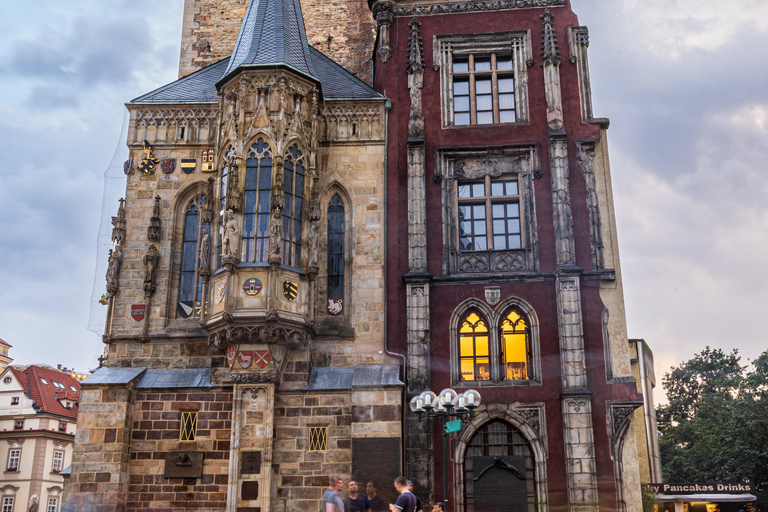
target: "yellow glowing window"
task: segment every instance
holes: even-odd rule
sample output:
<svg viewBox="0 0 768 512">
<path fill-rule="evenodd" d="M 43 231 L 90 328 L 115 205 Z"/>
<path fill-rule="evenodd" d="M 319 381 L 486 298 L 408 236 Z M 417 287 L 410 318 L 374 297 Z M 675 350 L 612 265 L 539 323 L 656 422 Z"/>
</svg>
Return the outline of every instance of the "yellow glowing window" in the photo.
<svg viewBox="0 0 768 512">
<path fill-rule="evenodd" d="M 531 369 L 530 365 L 531 359 L 530 334 L 525 317 L 513 308 L 503 320 L 500 332 L 502 349 L 503 379 L 508 380 L 523 380 L 531 378 Z"/>
<path fill-rule="evenodd" d="M 309 451 L 323 451 L 327 450 L 327 427 L 309 427 Z"/>
<path fill-rule="evenodd" d="M 491 376 L 489 330 L 486 322 L 477 312 L 469 312 L 463 319 L 459 328 L 459 343 L 461 380 L 473 381 L 478 380 L 490 380 Z"/>
<path fill-rule="evenodd" d="M 197 412 L 182 412 L 181 415 L 180 441 L 192 441 L 196 440 L 196 433 L 198 414 Z"/>
</svg>

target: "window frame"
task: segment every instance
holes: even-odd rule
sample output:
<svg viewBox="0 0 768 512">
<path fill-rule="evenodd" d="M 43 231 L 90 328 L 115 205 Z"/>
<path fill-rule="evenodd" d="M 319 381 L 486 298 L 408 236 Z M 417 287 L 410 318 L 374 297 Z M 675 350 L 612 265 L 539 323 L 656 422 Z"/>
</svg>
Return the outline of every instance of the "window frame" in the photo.
<svg viewBox="0 0 768 512">
<path fill-rule="evenodd" d="M 61 450 L 54 450 L 53 455 L 51 472 L 60 473 L 64 468 L 64 464 L 65 452 Z M 59 466 L 57 469 L 57 462 L 59 463 L 58 466 Z M 59 456 L 57 459 L 57 454 Z"/>
<path fill-rule="evenodd" d="M 514 82 L 515 83 L 514 57 L 511 53 L 495 52 L 488 54 L 476 52 L 453 59 L 452 64 L 453 117 L 450 122 L 454 126 L 474 126 L 508 124 L 513 124 L 517 122 L 516 117 L 517 113 Z M 469 110 L 469 123 L 456 123 L 456 116 L 457 97 L 456 84 L 466 82 L 468 89 L 467 93 Z M 482 96 L 491 96 L 491 109 L 482 111 L 491 113 L 491 122 L 481 122 L 478 115 L 481 111 L 478 98 Z M 513 105 L 511 109 L 501 108 L 501 95 L 511 94 L 513 98 Z M 512 91 L 501 91 L 499 85 L 499 79 L 513 79 Z M 478 81 L 486 81 L 490 80 L 491 89 L 489 93 L 478 93 Z M 509 69 L 498 69 L 498 62 L 507 60 L 512 63 Z M 478 69 L 477 62 L 489 61 L 489 70 Z M 456 69 L 458 62 L 467 62 L 467 71 L 460 71 Z M 513 120 L 501 120 L 502 112 L 512 112 Z"/>
<path fill-rule="evenodd" d="M 326 291 L 326 300 L 344 300 L 345 294 L 345 263 L 346 256 L 345 252 L 346 222 L 346 207 L 344 198 L 339 192 L 335 192 L 328 201 L 326 213 L 326 220 L 327 224 L 326 228 L 327 240 L 326 254 L 327 260 L 326 276 L 327 280 Z M 341 219 L 339 231 L 332 231 L 331 220 L 332 214 L 339 215 Z M 332 243 L 331 238 L 332 234 L 336 236 L 340 242 L 338 245 L 339 250 L 332 253 Z M 332 268 L 332 256 L 338 258 L 338 274 L 331 274 Z M 331 293 L 331 280 L 332 276 L 341 280 L 337 285 L 336 293 Z M 334 204 L 334 200 L 338 197 L 338 204 Z"/>
<path fill-rule="evenodd" d="M 180 415 L 179 440 L 181 442 L 197 441 L 198 411 L 182 411 Z"/>
<path fill-rule="evenodd" d="M 525 386 L 538 385 L 542 383 L 540 342 L 538 317 L 532 307 L 525 301 L 517 297 L 509 297 L 497 305 L 493 310 L 484 302 L 475 298 L 467 299 L 454 310 L 450 324 L 450 331 L 451 385 L 463 388 L 494 386 Z M 464 319 L 473 313 L 478 314 L 486 323 L 488 329 L 490 370 L 489 379 L 464 380 L 462 376 L 461 363 L 463 358 L 461 348 L 461 327 Z M 503 342 L 501 331 L 502 325 L 511 311 L 515 311 L 525 319 L 527 332 L 526 363 L 527 379 L 507 380 Z"/>
<path fill-rule="evenodd" d="M 241 231 L 241 263 L 264 263 L 268 261 L 269 253 L 268 247 L 271 207 L 271 200 L 274 184 L 274 170 L 276 166 L 274 148 L 265 137 L 260 136 L 249 146 L 245 160 L 245 169 L 243 183 L 243 203 Z M 255 184 L 257 188 L 248 188 L 250 171 L 256 173 Z M 246 236 L 246 225 L 252 217 L 253 225 L 253 236 Z M 258 228 L 260 219 L 266 219 L 266 229 L 260 237 Z M 255 193 L 255 200 L 249 212 L 248 197 L 248 192 Z M 256 160 L 256 166 L 249 165 L 250 160 Z M 264 180 L 264 172 L 269 179 L 268 184 Z M 263 164 L 268 159 L 270 165 Z M 262 188 L 262 185 L 268 185 L 268 188 Z"/>
<path fill-rule="evenodd" d="M 433 68 L 440 71 L 442 124 L 443 128 L 461 128 L 485 126 L 529 124 L 530 120 L 529 109 L 527 69 L 533 65 L 531 50 L 531 34 L 529 30 L 484 34 L 463 34 L 437 35 L 433 37 Z M 512 56 L 512 69 L 510 73 L 514 80 L 515 121 L 502 123 L 496 121 L 490 124 L 454 124 L 454 80 L 453 61 L 474 56 L 490 56 L 494 54 Z M 470 112 L 472 112 L 473 95 L 470 89 Z M 473 82 L 470 78 L 469 83 L 471 89 Z M 494 100 L 499 101 L 497 93 Z M 500 119 L 494 114 L 494 120 Z M 470 71 L 474 66 L 470 65 Z"/>
<path fill-rule="evenodd" d="M 25 421 L 24 419 L 18 419 L 14 420 L 14 426 L 13 430 L 22 430 L 24 429 Z"/>
<path fill-rule="evenodd" d="M 19 405 L 20 403 L 20 397 L 16 396 L 15 397 L 11 397 L 11 404 L 9 405 Z"/>
<path fill-rule="evenodd" d="M 3 496 L 2 502 L 0 505 L 0 512 L 13 512 L 14 506 L 15 496 Z"/>
<path fill-rule="evenodd" d="M 213 228 L 211 224 L 202 222 L 202 216 L 207 198 L 205 193 L 199 193 L 188 201 L 181 215 L 181 239 L 178 288 L 176 295 L 177 306 L 176 311 L 177 318 L 200 318 L 203 309 L 202 304 L 207 301 L 207 297 L 203 297 L 203 277 L 200 273 L 199 256 L 203 228 L 207 229 L 209 236 L 209 245 L 212 235 Z M 179 313 L 179 304 L 181 303 L 182 283 L 185 274 L 191 274 L 195 277 L 192 292 L 192 313 L 185 317 Z M 196 239 L 187 240 L 187 223 L 191 213 L 197 218 Z M 192 255 L 192 270 L 185 270 L 185 244 L 195 242 L 195 249 Z"/>
<path fill-rule="evenodd" d="M 285 205 L 283 209 L 281 219 L 283 223 L 282 243 L 282 261 L 284 265 L 296 268 L 301 268 L 301 251 L 303 236 L 304 216 L 307 200 L 307 173 L 305 153 L 296 142 L 287 148 L 283 163 L 283 182 L 285 197 Z M 301 175 L 301 195 L 297 196 L 297 186 Z M 297 197 L 301 200 L 301 205 L 297 207 Z"/>
<path fill-rule="evenodd" d="M 22 448 L 15 448 L 11 447 L 8 452 L 8 457 L 6 466 L 6 470 L 12 472 L 20 472 L 20 467 Z M 11 465 L 14 460 L 16 465 L 14 466 Z M 18 454 L 14 457 L 13 455 L 15 451 Z"/>
<path fill-rule="evenodd" d="M 46 512 L 58 512 L 58 497 L 50 497 L 49 496 L 47 505 Z"/>
<path fill-rule="evenodd" d="M 518 175 L 512 174 L 504 174 L 497 177 L 487 175 L 479 180 L 457 180 L 456 201 L 457 223 L 457 238 L 459 242 L 459 251 L 463 253 L 478 251 L 518 251 L 525 250 L 522 221 L 524 214 L 520 191 L 520 180 Z M 483 204 L 485 212 L 485 231 L 486 247 L 482 249 L 462 249 L 461 212 L 461 206 L 477 206 Z M 517 225 L 518 233 L 510 233 L 505 229 L 503 235 L 507 237 L 507 243 L 510 236 L 517 236 L 519 240 L 519 247 L 499 249 L 495 248 L 497 235 L 494 230 L 494 205 L 501 205 L 516 204 L 518 208 Z M 492 190 L 493 184 L 505 184 L 512 181 L 516 182 L 517 194 L 509 195 L 494 196 Z M 480 183 L 484 184 L 484 194 L 480 196 L 460 197 L 461 186 L 471 185 Z M 474 235 L 474 228 L 470 234 L 470 238 L 474 239 L 483 235 Z M 508 220 L 516 218 L 504 216 L 505 224 Z"/>
</svg>

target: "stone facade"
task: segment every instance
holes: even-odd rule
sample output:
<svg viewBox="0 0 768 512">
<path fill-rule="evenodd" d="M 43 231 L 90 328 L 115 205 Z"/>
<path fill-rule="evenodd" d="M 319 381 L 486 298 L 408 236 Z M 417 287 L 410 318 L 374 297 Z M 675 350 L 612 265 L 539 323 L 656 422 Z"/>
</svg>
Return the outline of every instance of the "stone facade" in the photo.
<svg viewBox="0 0 768 512">
<path fill-rule="evenodd" d="M 375 23 L 365 0 L 301 0 L 308 42 L 369 84 L 372 78 L 372 56 L 375 32 Z M 180 78 L 231 55 L 247 5 L 249 0 L 185 0 L 179 73 Z"/>
</svg>

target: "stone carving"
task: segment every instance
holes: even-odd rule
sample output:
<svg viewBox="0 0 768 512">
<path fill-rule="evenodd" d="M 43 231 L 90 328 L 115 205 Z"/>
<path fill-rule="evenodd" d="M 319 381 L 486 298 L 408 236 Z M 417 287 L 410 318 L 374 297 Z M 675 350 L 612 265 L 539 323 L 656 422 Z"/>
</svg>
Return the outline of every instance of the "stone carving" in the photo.
<svg viewBox="0 0 768 512">
<path fill-rule="evenodd" d="M 614 465 L 614 472 L 617 491 L 618 510 L 621 512 L 626 512 L 627 506 L 624 494 L 623 449 L 625 440 L 631 424 L 634 411 L 639 407 L 642 407 L 642 402 L 607 402 L 606 416 L 607 430 L 610 441 L 610 452 Z"/>
<path fill-rule="evenodd" d="M 595 154 L 595 147 L 594 142 L 576 143 L 577 157 L 579 167 L 585 179 L 587 195 L 587 203 L 589 219 L 591 254 L 592 266 L 593 270 L 600 270 L 604 268 L 602 230 L 600 208 L 595 175 L 593 166 Z"/>
<path fill-rule="evenodd" d="M 282 226 L 282 215 L 280 209 L 274 209 L 271 216 L 270 223 L 270 228 L 268 242 L 268 259 L 270 263 L 275 263 L 280 264 L 282 260 L 281 257 Z"/>
<path fill-rule="evenodd" d="M 234 372 L 230 373 L 230 377 L 233 383 L 240 384 L 272 383 L 277 385 L 280 381 L 280 374 L 276 371 L 261 371 L 259 372 L 252 372 L 240 373 Z"/>
<path fill-rule="evenodd" d="M 541 7 L 556 7 L 565 5 L 565 0 L 487 0 L 483 1 L 468 1 L 458 2 L 415 5 L 403 5 L 399 6 L 394 10 L 394 14 L 399 17 L 426 15 L 496 11 L 501 10 Z"/>
<path fill-rule="evenodd" d="M 487 303 L 493 306 L 497 305 L 500 301 L 500 287 L 497 286 L 493 287 L 485 287 L 484 291 L 485 293 L 485 299 Z"/>
<path fill-rule="evenodd" d="M 193 144 L 207 143 L 211 144 L 215 142 L 215 130 L 218 114 L 218 103 L 207 109 L 200 108 L 194 109 L 181 108 L 177 109 L 138 109 L 133 112 L 129 125 L 129 131 L 128 138 L 129 144 L 137 144 L 151 136 L 154 143 Z"/>
<path fill-rule="evenodd" d="M 143 261 L 145 268 L 144 290 L 147 292 L 153 292 L 155 288 L 154 283 L 158 262 L 159 264 L 159 252 L 154 244 L 150 244 L 147 254 L 144 256 Z"/>
<path fill-rule="evenodd" d="M 202 209 L 201 214 L 201 224 L 210 224 L 213 222 L 215 213 L 214 206 L 214 179 L 210 176 L 207 181 L 207 188 L 205 198 L 205 202 Z"/>
<path fill-rule="evenodd" d="M 570 51 L 570 62 L 576 65 L 578 76 L 580 100 L 582 120 L 586 122 L 593 119 L 591 88 L 589 73 L 588 56 L 589 36 L 587 27 L 582 26 L 569 28 Z"/>
<path fill-rule="evenodd" d="M 39 506 L 39 497 L 35 494 L 30 498 L 29 503 L 28 512 L 38 512 Z"/>
<path fill-rule="evenodd" d="M 546 10 L 541 16 L 544 21 L 544 25 L 542 39 L 542 55 L 543 59 L 541 64 L 544 69 L 545 79 L 545 90 L 547 102 L 547 121 L 549 129 L 551 133 L 559 133 L 563 131 L 563 112 L 559 72 L 560 59 L 556 36 L 552 22 L 554 17 L 550 11 Z"/>
<path fill-rule="evenodd" d="M 373 105 L 357 106 L 325 105 L 321 115 L 321 126 L 319 137 L 327 141 L 344 140 L 379 140 L 384 137 L 381 128 L 382 106 Z"/>
<path fill-rule="evenodd" d="M 160 207 L 161 198 L 159 195 L 155 197 L 155 203 L 153 209 L 153 213 L 150 219 L 150 223 L 147 229 L 147 241 L 160 241 L 161 228 Z"/>
<path fill-rule="evenodd" d="M 414 17 L 410 23 L 411 33 L 408 43 L 408 62 L 407 67 L 408 83 L 410 98 L 410 115 L 408 127 L 408 141 L 423 140 L 424 136 L 424 121 L 422 109 L 422 95 L 424 64 L 422 42 L 419 32 L 420 22 Z"/>
<path fill-rule="evenodd" d="M 409 270 L 413 272 L 426 272 L 426 213 L 425 192 L 424 149 L 423 144 L 408 148 L 408 224 Z"/>
<path fill-rule="evenodd" d="M 110 250 L 109 253 L 108 267 L 106 275 L 106 290 L 111 295 L 115 295 L 119 289 L 119 277 L 122 261 L 122 250 L 120 245 L 117 245 L 114 250 Z"/>
<path fill-rule="evenodd" d="M 314 268 L 318 267 L 319 257 L 319 220 L 316 220 L 311 223 L 310 230 L 308 237 L 308 268 Z"/>
<path fill-rule="evenodd" d="M 377 53 L 382 62 L 386 62 L 392 54 L 390 46 L 390 28 L 394 19 L 395 5 L 391 0 L 376 0 L 373 4 L 371 9 L 375 20 L 379 29 L 379 49 Z"/>
<path fill-rule="evenodd" d="M 145 175 L 151 175 L 155 173 L 156 167 L 160 160 L 154 154 L 154 149 L 150 143 L 146 140 L 144 140 L 143 147 L 143 151 L 146 155 L 136 168 L 141 173 Z"/>
<path fill-rule="evenodd" d="M 229 258 L 236 258 L 239 239 L 239 229 L 233 213 L 230 209 L 227 213 L 227 219 L 224 225 L 222 239 L 222 257 Z"/>
<path fill-rule="evenodd" d="M 613 380 L 612 354 L 611 347 L 611 341 L 609 327 L 610 314 L 608 308 L 604 308 L 602 318 L 602 335 L 604 348 L 606 376 L 608 382 L 612 382 Z"/>
<path fill-rule="evenodd" d="M 290 328 L 274 325 L 258 325 L 254 326 L 236 325 L 230 325 L 209 334 L 209 343 L 223 349 L 229 345 L 249 343 L 272 344 L 278 344 L 288 348 L 305 348 L 310 345 L 311 339 L 309 330 L 300 328 Z"/>
<path fill-rule="evenodd" d="M 235 211 L 239 211 L 241 204 L 241 193 L 239 183 L 239 166 L 236 159 L 234 159 L 230 167 L 227 188 L 225 204 L 228 210 Z"/>
<path fill-rule="evenodd" d="M 558 265 L 573 265 L 575 261 L 572 223 L 573 223 L 569 190 L 569 173 L 566 140 L 556 139 L 550 142 L 550 156 L 553 208 Z"/>
<path fill-rule="evenodd" d="M 284 172 L 284 160 L 280 157 L 276 157 L 274 162 L 276 170 L 272 187 L 271 204 L 271 210 L 283 210 L 285 206 Z"/>
<path fill-rule="evenodd" d="M 563 388 L 567 390 L 585 389 L 587 385 L 585 356 L 583 334 L 581 299 L 579 289 L 579 278 L 575 276 L 564 277 L 560 276 L 557 279 L 557 289 L 558 321 L 561 355 Z"/>
<path fill-rule="evenodd" d="M 199 256 L 199 270 L 202 272 L 209 272 L 210 268 L 210 236 L 208 231 L 206 228 L 202 228 L 202 234 L 200 243 Z"/>
<path fill-rule="evenodd" d="M 492 271 L 509 272 L 525 270 L 526 267 L 525 254 L 521 252 L 509 252 L 506 251 L 502 252 L 492 252 Z"/>
<path fill-rule="evenodd" d="M 565 437 L 567 478 L 569 501 L 572 510 L 577 510 L 585 512 L 599 512 L 596 468 L 595 463 L 595 447 L 593 433 L 591 403 L 589 398 L 583 397 L 563 398 L 563 433 Z"/>
<path fill-rule="evenodd" d="M 126 239 L 126 212 L 124 207 L 126 199 L 122 198 L 119 201 L 119 206 L 117 216 L 112 216 L 112 222 L 113 228 L 111 238 L 113 243 L 122 244 Z"/>
<path fill-rule="evenodd" d="M 225 96 L 225 108 L 223 133 L 226 140 L 233 141 L 238 141 L 238 134 L 236 114 L 237 110 L 238 96 L 236 93 L 231 93 Z"/>
</svg>

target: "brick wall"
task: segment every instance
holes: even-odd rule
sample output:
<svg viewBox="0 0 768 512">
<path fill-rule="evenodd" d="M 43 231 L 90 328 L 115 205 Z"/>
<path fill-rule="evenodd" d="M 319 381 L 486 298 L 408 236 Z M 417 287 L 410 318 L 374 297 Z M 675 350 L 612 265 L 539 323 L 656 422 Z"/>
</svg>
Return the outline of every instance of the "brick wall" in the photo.
<svg viewBox="0 0 768 512">
<path fill-rule="evenodd" d="M 365 0 L 301 0 L 308 42 L 366 82 L 370 82 L 371 65 L 362 63 L 371 57 L 374 43 L 375 25 Z M 185 0 L 185 4 L 179 73 L 182 77 L 231 55 L 248 2 L 247 0 Z M 331 37 L 330 46 L 327 39 L 330 33 Z"/>
<path fill-rule="evenodd" d="M 131 441 L 127 512 L 207 509 L 223 510 L 226 506 L 231 427 L 232 392 L 220 389 L 186 392 L 136 393 L 136 402 Z M 204 452 L 203 478 L 167 478 L 163 476 L 166 453 L 179 451 Z M 183 442 L 179 441 L 181 411 L 198 411 L 197 441 Z"/>
</svg>

